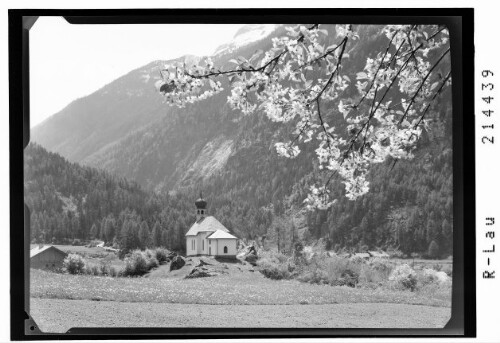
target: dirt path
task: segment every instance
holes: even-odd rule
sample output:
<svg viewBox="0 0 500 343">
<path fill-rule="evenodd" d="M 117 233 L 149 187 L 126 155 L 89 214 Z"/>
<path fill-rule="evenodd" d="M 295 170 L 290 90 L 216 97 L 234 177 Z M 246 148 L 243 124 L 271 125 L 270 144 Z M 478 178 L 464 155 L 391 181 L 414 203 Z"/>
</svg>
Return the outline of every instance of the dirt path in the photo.
<svg viewBox="0 0 500 343">
<path fill-rule="evenodd" d="M 47 299 L 31 298 L 31 315 L 43 332 L 65 332 L 72 327 L 238 327 L 285 328 L 289 327 L 306 328 L 442 328 L 450 318 L 451 309 L 447 307 L 436 307 L 417 305 L 378 303 L 360 303 L 317 305 L 211 305 L 156 303 L 134 303 L 103 301 Z"/>
</svg>

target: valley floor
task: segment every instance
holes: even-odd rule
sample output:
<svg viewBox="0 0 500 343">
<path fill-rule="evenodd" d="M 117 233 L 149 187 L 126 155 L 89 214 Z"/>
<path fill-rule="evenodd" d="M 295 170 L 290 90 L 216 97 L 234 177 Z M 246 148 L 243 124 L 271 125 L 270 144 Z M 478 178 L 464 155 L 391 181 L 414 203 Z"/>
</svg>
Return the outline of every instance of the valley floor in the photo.
<svg viewBox="0 0 500 343">
<path fill-rule="evenodd" d="M 31 314 L 42 332 L 65 332 L 74 327 L 208 327 L 230 328 L 241 327 L 276 328 L 442 328 L 450 318 L 452 308 L 432 306 L 385 303 L 314 304 L 310 305 L 293 304 L 289 305 L 224 305 L 122 302 L 31 298 Z"/>
</svg>

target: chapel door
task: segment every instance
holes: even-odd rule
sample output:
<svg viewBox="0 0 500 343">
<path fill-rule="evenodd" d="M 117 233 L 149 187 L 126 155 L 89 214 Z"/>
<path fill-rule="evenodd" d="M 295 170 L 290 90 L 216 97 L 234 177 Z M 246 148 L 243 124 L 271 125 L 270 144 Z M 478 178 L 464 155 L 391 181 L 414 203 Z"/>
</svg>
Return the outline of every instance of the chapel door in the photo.
<svg viewBox="0 0 500 343">
<path fill-rule="evenodd" d="M 211 247 L 209 247 L 209 255 L 211 255 Z"/>
</svg>

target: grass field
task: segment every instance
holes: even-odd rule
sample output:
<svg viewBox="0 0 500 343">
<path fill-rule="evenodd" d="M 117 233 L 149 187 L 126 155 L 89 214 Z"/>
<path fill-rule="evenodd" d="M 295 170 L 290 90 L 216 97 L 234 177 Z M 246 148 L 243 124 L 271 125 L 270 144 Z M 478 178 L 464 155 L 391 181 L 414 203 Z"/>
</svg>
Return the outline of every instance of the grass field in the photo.
<svg viewBox="0 0 500 343">
<path fill-rule="evenodd" d="M 94 300 L 129 302 L 181 303 L 194 304 L 242 305 L 309 304 L 364 303 L 368 302 L 375 303 L 379 302 L 449 307 L 451 294 L 450 289 L 446 288 L 440 291 L 435 291 L 432 296 L 425 292 L 416 292 L 382 289 L 367 289 L 302 283 L 296 280 L 272 280 L 264 278 L 260 273 L 244 271 L 207 278 L 190 279 L 150 277 L 130 278 L 118 278 L 77 275 L 58 274 L 39 270 L 31 270 L 31 297 L 38 298 Z"/>
</svg>

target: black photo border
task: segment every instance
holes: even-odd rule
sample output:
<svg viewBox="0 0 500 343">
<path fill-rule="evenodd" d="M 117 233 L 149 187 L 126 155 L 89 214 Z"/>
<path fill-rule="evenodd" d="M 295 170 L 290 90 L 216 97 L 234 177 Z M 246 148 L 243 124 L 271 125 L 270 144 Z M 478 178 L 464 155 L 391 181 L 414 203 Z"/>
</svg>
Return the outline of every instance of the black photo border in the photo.
<svg viewBox="0 0 500 343">
<path fill-rule="evenodd" d="M 8 10 L 9 48 L 9 104 L 10 148 L 10 226 L 11 340 L 101 339 L 230 338 L 271 338 L 373 337 L 476 337 L 475 232 L 475 145 L 474 122 L 474 8 L 389 8 L 367 9 L 356 8 L 344 9 L 329 8 L 301 9 L 297 8 L 253 9 L 213 9 L 200 9 L 12 9 Z M 64 16 L 68 22 L 76 24 L 125 24 L 196 23 L 315 23 L 404 24 L 408 23 L 429 24 L 446 24 L 450 31 L 452 68 L 453 134 L 453 247 L 452 318 L 444 329 L 310 329 L 286 328 L 280 329 L 220 328 L 75 328 L 64 334 L 47 334 L 40 331 L 29 315 L 29 211 L 24 204 L 23 151 L 29 141 L 29 29 L 39 16 Z"/>
</svg>

